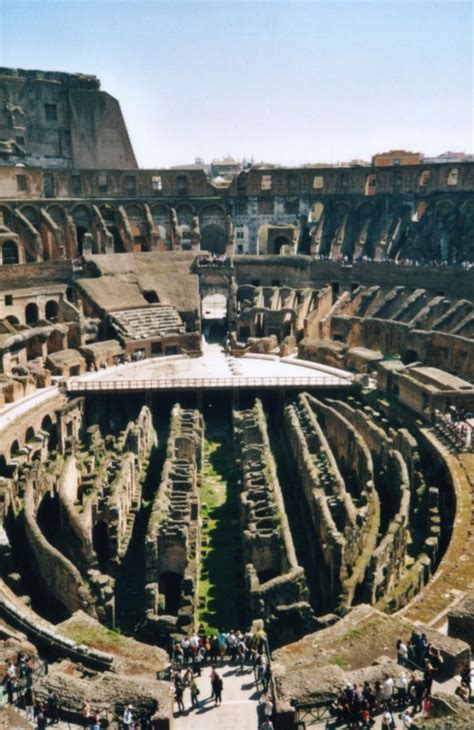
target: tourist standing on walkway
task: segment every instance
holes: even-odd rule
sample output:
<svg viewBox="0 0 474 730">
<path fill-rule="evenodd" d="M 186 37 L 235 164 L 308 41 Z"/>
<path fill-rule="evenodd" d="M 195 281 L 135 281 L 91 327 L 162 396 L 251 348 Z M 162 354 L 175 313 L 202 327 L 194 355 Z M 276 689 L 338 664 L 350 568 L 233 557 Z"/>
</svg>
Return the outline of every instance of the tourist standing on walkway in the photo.
<svg viewBox="0 0 474 730">
<path fill-rule="evenodd" d="M 47 699 L 47 710 L 48 718 L 51 724 L 57 724 L 59 721 L 59 699 L 57 694 L 52 688 L 49 692 Z"/>
<path fill-rule="evenodd" d="M 31 687 L 27 687 L 25 693 L 24 698 L 26 717 L 27 721 L 33 721 L 34 717 L 34 699 L 33 692 Z"/>
<path fill-rule="evenodd" d="M 198 708 L 199 706 L 198 696 L 200 692 L 200 691 L 195 680 L 193 679 L 190 686 L 191 700 L 191 704 L 192 708 Z"/>
<path fill-rule="evenodd" d="M 404 671 L 401 671 L 397 677 L 395 681 L 395 685 L 397 690 L 397 694 L 396 699 L 400 706 L 405 707 L 407 703 L 408 687 L 408 679 Z"/>
<path fill-rule="evenodd" d="M 175 699 L 178 706 L 178 710 L 183 713 L 185 709 L 183 700 L 184 686 L 181 677 L 178 675 L 175 679 Z"/>
<path fill-rule="evenodd" d="M 220 705 L 222 701 L 223 681 L 220 675 L 216 671 L 212 678 L 212 689 L 215 701 L 215 706 Z"/>
<path fill-rule="evenodd" d="M 244 665 L 247 652 L 247 649 L 244 638 L 241 634 L 241 637 L 238 644 L 238 653 L 239 659 L 240 669 L 243 673 L 244 669 Z"/>
<path fill-rule="evenodd" d="M 405 666 L 407 665 L 408 655 L 408 649 L 406 645 L 401 638 L 399 639 L 396 646 L 397 650 L 397 660 L 400 665 Z"/>
</svg>

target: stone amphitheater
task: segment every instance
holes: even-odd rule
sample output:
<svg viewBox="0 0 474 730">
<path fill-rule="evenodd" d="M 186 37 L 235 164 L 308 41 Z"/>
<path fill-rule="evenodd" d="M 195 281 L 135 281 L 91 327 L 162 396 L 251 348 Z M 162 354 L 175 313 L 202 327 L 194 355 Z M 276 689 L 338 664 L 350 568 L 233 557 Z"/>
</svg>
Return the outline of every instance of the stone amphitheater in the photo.
<svg viewBox="0 0 474 730">
<path fill-rule="evenodd" d="M 96 77 L 2 68 L 0 120 L 0 660 L 5 669 L 20 650 L 48 662 L 49 672 L 34 680 L 39 697 L 53 688 L 60 695 L 63 719 L 78 724 L 85 701 L 115 717 L 130 703 L 136 708 L 158 707 L 155 728 L 211 728 L 215 725 L 182 724 L 173 714 L 173 685 L 165 678 L 173 642 L 197 632 L 265 627 L 272 657 L 273 724 L 279 730 L 313 726 L 302 715 L 333 700 L 346 685 L 394 672 L 397 639 L 424 632 L 442 654 L 445 690 L 469 661 L 474 644 L 474 384 L 474 162 L 335 168 L 249 168 L 224 184 L 211 182 L 202 170 L 139 170 L 117 100 L 102 90 Z M 434 710 L 453 728 L 474 727 L 474 722 L 441 687 L 433 696 Z M 4 726 L 24 727 L 19 715 Z"/>
</svg>

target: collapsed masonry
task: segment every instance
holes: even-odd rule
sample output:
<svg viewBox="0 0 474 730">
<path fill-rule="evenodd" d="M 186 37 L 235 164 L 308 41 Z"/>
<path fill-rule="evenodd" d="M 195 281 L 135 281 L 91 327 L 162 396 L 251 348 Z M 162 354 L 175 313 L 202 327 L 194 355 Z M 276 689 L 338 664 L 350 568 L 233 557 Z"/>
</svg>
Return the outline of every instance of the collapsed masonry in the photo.
<svg viewBox="0 0 474 730">
<path fill-rule="evenodd" d="M 144 631 L 154 631 L 155 636 L 163 637 L 180 633 L 185 635 L 196 629 L 196 606 L 199 563 L 200 533 L 199 508 L 199 492 L 203 447 L 203 420 L 199 411 L 184 409 L 178 404 L 173 407 L 165 462 L 160 483 L 155 495 L 145 540 L 147 613 Z"/>
<path fill-rule="evenodd" d="M 245 575 L 248 594 L 248 614 L 251 619 L 262 618 L 272 635 L 278 635 L 278 641 L 290 640 L 307 632 L 313 624 L 314 618 L 312 610 L 308 602 L 309 594 L 303 569 L 298 564 L 273 456 L 270 448 L 265 417 L 261 402 L 257 400 L 253 408 L 246 411 L 234 412 L 234 436 L 237 462 L 241 486 L 240 518 L 243 540 Z"/>
<path fill-rule="evenodd" d="M 293 488 L 301 506 L 302 524 L 308 532 L 312 566 L 316 568 L 319 584 L 320 613 L 327 611 L 346 612 L 354 602 L 363 600 L 391 611 L 399 609 L 428 582 L 437 563 L 443 537 L 439 509 L 439 489 L 427 483 L 427 478 L 442 484 L 443 474 L 426 468 L 417 440 L 404 428 L 395 429 L 381 413 L 363 402 L 326 399 L 324 403 L 307 394 L 301 394 L 295 402 L 287 406 L 285 416 L 286 432 L 297 468 Z"/>
<path fill-rule="evenodd" d="M 65 406 L 58 420 L 59 426 L 66 415 L 66 432 L 62 440 L 60 428 L 59 451 L 43 463 L 36 461 L 14 465 L 14 477 L 8 483 L 10 503 L 18 510 L 24 506 L 24 528 L 19 517 L 9 531 L 13 538 L 13 550 L 18 554 L 18 544 L 24 531 L 27 559 L 31 558 L 33 573 L 53 603 L 60 603 L 60 615 L 70 615 L 80 609 L 113 627 L 115 620 L 115 580 L 129 545 L 136 514 L 140 507 L 142 485 L 151 451 L 157 442 L 149 408 L 143 407 L 137 419 L 131 422 L 116 436 L 111 434 L 103 435 L 98 425 L 91 426 L 83 433 L 83 399 L 76 399 Z M 7 583 L 18 589 L 22 583 L 21 577 L 15 573 L 4 577 Z"/>
</svg>

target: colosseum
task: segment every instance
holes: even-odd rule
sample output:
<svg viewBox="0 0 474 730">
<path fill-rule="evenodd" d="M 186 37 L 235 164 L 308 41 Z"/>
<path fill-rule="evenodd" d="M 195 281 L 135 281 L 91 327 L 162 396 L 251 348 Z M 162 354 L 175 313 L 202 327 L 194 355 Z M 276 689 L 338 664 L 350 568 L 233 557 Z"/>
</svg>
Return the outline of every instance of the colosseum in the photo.
<svg viewBox="0 0 474 730">
<path fill-rule="evenodd" d="M 474 163 L 413 160 L 346 167 L 249 167 L 228 178 L 212 178 L 200 169 L 139 169 L 119 105 L 93 76 L 0 68 L 0 644 L 9 703 L 0 706 L 8 728 L 32 727 L 25 719 L 24 694 L 32 685 L 37 698 L 58 698 L 61 722 L 88 725 L 88 710 L 101 712 L 100 727 L 113 727 L 129 705 L 159 730 L 257 729 L 268 706 L 275 730 L 325 727 L 326 718 L 344 711 L 339 699 L 345 688 L 399 677 L 401 666 L 426 678 L 426 660 L 435 673 L 428 716 L 417 715 L 416 728 L 474 728 L 473 707 L 456 696 L 474 647 L 474 384 Z M 198 636 L 206 668 L 217 659 L 225 632 L 224 701 L 217 725 L 201 691 L 201 709 L 176 711 L 174 671 Z M 268 676 L 253 683 L 253 666 L 262 648 Z M 238 634 L 245 648 L 238 694 L 239 666 L 231 662 Z M 400 638 L 407 646 L 407 657 L 396 648 Z"/>
</svg>

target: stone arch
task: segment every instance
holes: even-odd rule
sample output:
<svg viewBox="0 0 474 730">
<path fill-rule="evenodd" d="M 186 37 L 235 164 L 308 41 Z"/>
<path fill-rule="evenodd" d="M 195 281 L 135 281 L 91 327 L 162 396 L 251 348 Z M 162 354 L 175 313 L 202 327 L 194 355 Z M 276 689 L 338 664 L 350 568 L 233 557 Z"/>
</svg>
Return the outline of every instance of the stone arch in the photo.
<svg viewBox="0 0 474 730">
<path fill-rule="evenodd" d="M 126 206 L 125 208 L 128 219 L 134 238 L 134 244 L 140 246 L 141 250 L 147 250 L 147 230 L 146 219 L 143 207 L 141 205 L 133 203 Z"/>
<path fill-rule="evenodd" d="M 164 596 L 164 613 L 168 615 L 175 615 L 178 613 L 180 601 L 181 589 L 183 578 L 181 574 L 170 571 L 162 572 L 159 577 L 159 590 L 161 595 Z"/>
<path fill-rule="evenodd" d="M 209 205 L 200 210 L 199 219 L 201 231 L 201 248 L 216 254 L 224 254 L 226 250 L 227 239 L 226 230 L 226 217 L 225 212 L 220 206 L 214 205 Z"/>
<path fill-rule="evenodd" d="M 190 246 L 191 242 L 191 229 L 190 225 L 183 224 L 178 226 L 178 231 L 180 235 L 181 241 L 181 245 Z"/>
<path fill-rule="evenodd" d="M 10 447 L 10 457 L 13 458 L 19 453 L 21 447 L 20 446 L 18 439 L 15 439 L 12 443 Z"/>
<path fill-rule="evenodd" d="M 162 203 L 155 204 L 150 207 L 152 218 L 156 228 L 160 235 L 160 237 L 165 243 L 169 243 L 170 217 L 171 219 L 170 209 Z"/>
<path fill-rule="evenodd" d="M 33 427 L 29 426 L 25 434 L 25 442 L 28 443 L 34 440 L 36 435 Z"/>
<path fill-rule="evenodd" d="M 66 220 L 66 214 L 64 210 L 65 209 L 58 205 L 52 205 L 48 207 L 47 211 L 50 216 L 55 223 L 60 227 L 64 227 Z"/>
<path fill-rule="evenodd" d="M 38 321 L 39 317 L 39 311 L 38 306 L 35 302 L 31 302 L 26 305 L 25 310 L 25 320 L 27 324 L 34 324 Z"/>
<path fill-rule="evenodd" d="M 187 204 L 182 204 L 176 207 L 176 213 L 178 221 L 178 226 L 184 225 L 191 226 L 193 217 L 195 216 L 193 208 Z"/>
<path fill-rule="evenodd" d="M 201 229 L 201 248 L 215 254 L 221 255 L 225 253 L 227 241 L 226 236 L 226 232 L 224 228 L 215 224 L 208 224 Z"/>
<path fill-rule="evenodd" d="M 374 195 L 376 192 L 376 185 L 377 175 L 374 173 L 369 173 L 366 177 L 364 189 L 364 194 L 367 196 Z"/>
<path fill-rule="evenodd" d="M 41 422 L 40 430 L 44 433 L 48 435 L 48 450 L 50 451 L 56 448 L 57 444 L 57 434 L 55 426 L 55 423 L 49 414 L 46 414 L 43 418 Z"/>
<path fill-rule="evenodd" d="M 201 229 L 207 225 L 217 225 L 225 228 L 226 214 L 223 208 L 215 204 L 211 204 L 202 208 L 199 213 L 199 218 Z"/>
<path fill-rule="evenodd" d="M 94 524 L 92 532 L 92 538 L 93 548 L 97 556 L 99 567 L 102 572 L 106 571 L 111 556 L 111 552 L 109 530 L 108 522 L 101 520 Z"/>
<path fill-rule="evenodd" d="M 43 418 L 41 424 L 41 430 L 49 432 L 52 427 L 53 423 L 51 416 L 47 413 Z"/>
<path fill-rule="evenodd" d="M 8 315 L 6 318 L 7 321 L 14 326 L 19 325 L 20 323 L 17 317 L 13 315 Z"/>
<path fill-rule="evenodd" d="M 59 305 L 57 301 L 51 299 L 46 302 L 45 309 L 45 315 L 46 319 L 51 320 L 58 318 L 59 310 Z"/>
<path fill-rule="evenodd" d="M 13 211 L 9 206 L 5 205 L 0 205 L 0 218 L 3 218 L 3 222 L 7 227 L 12 228 L 13 215 Z"/>
<path fill-rule="evenodd" d="M 72 211 L 72 217 L 76 228 L 77 248 L 77 254 L 82 256 L 83 250 L 84 238 L 87 233 L 92 234 L 92 215 L 90 210 L 86 205 L 81 204 L 74 207 Z"/>
<path fill-rule="evenodd" d="M 2 261 L 3 265 L 15 264 L 19 264 L 19 251 L 18 244 L 14 241 L 9 239 L 4 242 L 2 246 Z"/>
<path fill-rule="evenodd" d="M 273 253 L 279 256 L 282 252 L 285 253 L 285 249 L 290 246 L 290 241 L 288 236 L 281 234 L 274 239 L 273 244 Z"/>
<path fill-rule="evenodd" d="M 117 214 L 114 206 L 108 203 L 103 203 L 99 209 L 101 214 L 104 220 L 108 223 L 117 223 Z"/>
<path fill-rule="evenodd" d="M 320 200 L 313 202 L 310 210 L 308 219 L 310 223 L 318 223 L 320 220 L 324 212 L 324 202 Z"/>
<path fill-rule="evenodd" d="M 38 230 L 39 230 L 40 221 L 39 210 L 35 207 L 31 205 L 25 205 L 20 208 L 21 214 Z"/>
</svg>

